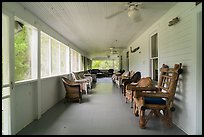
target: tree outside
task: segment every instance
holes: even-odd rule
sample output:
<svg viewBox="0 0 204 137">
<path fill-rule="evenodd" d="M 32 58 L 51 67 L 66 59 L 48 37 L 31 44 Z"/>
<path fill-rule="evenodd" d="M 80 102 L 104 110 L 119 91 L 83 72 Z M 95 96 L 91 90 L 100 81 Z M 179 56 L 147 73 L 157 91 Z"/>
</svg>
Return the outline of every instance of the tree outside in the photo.
<svg viewBox="0 0 204 137">
<path fill-rule="evenodd" d="M 117 60 L 112 60 L 114 59 L 110 60 L 93 60 L 92 63 L 92 69 L 111 69 L 118 70 L 119 68 L 119 61 Z"/>
<path fill-rule="evenodd" d="M 15 81 L 18 81 L 23 80 L 28 78 L 30 74 L 29 68 L 30 66 L 30 62 L 29 47 L 29 43 L 28 38 L 27 31 L 25 26 L 23 26 L 22 30 L 16 33 L 14 37 L 15 51 Z"/>
</svg>

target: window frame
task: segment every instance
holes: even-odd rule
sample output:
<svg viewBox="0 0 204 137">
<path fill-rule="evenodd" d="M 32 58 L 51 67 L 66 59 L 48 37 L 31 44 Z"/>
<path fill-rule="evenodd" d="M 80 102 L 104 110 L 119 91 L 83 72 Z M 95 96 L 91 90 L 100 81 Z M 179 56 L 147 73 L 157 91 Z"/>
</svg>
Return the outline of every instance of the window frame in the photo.
<svg viewBox="0 0 204 137">
<path fill-rule="evenodd" d="M 153 81 L 157 82 L 158 80 L 158 68 L 159 60 L 158 55 L 159 57 L 158 46 L 159 46 L 158 41 L 159 35 L 157 31 L 154 31 L 149 37 L 150 41 L 149 39 L 150 43 L 150 74 Z M 153 44 L 152 46 L 153 42 L 152 39 L 155 35 L 156 36 L 156 40 L 154 44 L 156 44 L 156 47 L 154 46 L 156 49 L 153 49 Z M 153 52 L 156 50 L 157 55 L 155 56 L 153 56 Z M 154 65 L 154 61 L 157 61 L 156 65 L 155 63 Z"/>
<path fill-rule="evenodd" d="M 24 79 L 22 80 L 18 80 L 14 79 L 14 80 L 16 84 L 21 83 L 26 83 L 30 81 L 36 81 L 37 79 L 38 70 L 38 66 L 37 62 L 38 64 L 37 57 L 38 53 L 37 49 L 38 45 L 38 28 L 35 27 L 29 23 L 28 23 L 22 19 L 16 16 L 14 16 L 14 21 L 18 21 L 22 23 L 27 27 L 32 29 L 32 32 L 36 33 L 30 37 L 33 39 L 35 36 L 35 39 L 31 41 L 32 45 L 28 45 L 31 46 L 28 48 L 32 48 L 30 50 L 31 57 L 30 55 L 30 65 L 29 69 L 30 73 L 30 78 Z M 14 57 L 14 68 L 15 66 L 15 61 L 16 61 Z M 14 71 L 14 78 L 16 74 L 15 73 Z M 14 42 L 15 44 L 15 40 L 14 38 Z M 14 46 L 14 50 L 15 52 L 15 48 Z M 13 33 L 14 35 L 16 34 L 14 33 Z M 15 53 L 14 56 L 15 58 Z M 33 45 L 34 44 L 36 45 Z"/>
</svg>

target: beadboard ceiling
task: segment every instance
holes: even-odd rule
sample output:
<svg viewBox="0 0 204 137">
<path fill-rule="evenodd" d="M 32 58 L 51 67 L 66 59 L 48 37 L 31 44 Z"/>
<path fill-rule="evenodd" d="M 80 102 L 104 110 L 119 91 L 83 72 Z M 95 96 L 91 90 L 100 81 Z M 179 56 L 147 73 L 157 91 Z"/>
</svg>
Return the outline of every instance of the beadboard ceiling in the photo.
<svg viewBox="0 0 204 137">
<path fill-rule="evenodd" d="M 169 10 L 173 5 L 174 7 L 175 2 L 142 2 L 144 7 L 140 9 L 142 21 L 138 22 L 133 22 L 128 16 L 126 11 L 119 14 L 109 19 L 104 18 L 115 13 L 127 7 L 127 2 L 18 2 L 28 10 L 38 17 L 47 24 L 62 35 L 75 46 L 76 46 L 83 51 L 88 54 L 91 58 L 107 56 L 106 51 L 111 47 L 122 48 L 120 49 L 126 48 L 139 36 L 150 26 Z"/>
</svg>

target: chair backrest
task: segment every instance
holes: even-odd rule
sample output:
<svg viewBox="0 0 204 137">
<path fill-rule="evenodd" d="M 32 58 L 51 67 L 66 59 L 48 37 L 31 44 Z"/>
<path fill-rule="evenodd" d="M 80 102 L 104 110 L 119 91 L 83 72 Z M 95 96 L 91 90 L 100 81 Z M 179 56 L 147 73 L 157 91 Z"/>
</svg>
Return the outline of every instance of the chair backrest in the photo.
<svg viewBox="0 0 204 137">
<path fill-rule="evenodd" d="M 129 76 L 130 78 L 133 77 L 134 73 L 135 75 L 135 71 L 131 70 L 130 72 L 129 70 Z"/>
<path fill-rule="evenodd" d="M 62 77 L 62 81 L 65 89 L 67 91 L 68 90 L 67 87 L 68 89 L 67 85 L 71 84 L 71 82 L 68 78 Z"/>
<path fill-rule="evenodd" d="M 75 72 L 72 72 L 70 73 L 72 78 L 74 81 L 78 79 L 76 77 L 74 73 Z"/>
<path fill-rule="evenodd" d="M 138 85 L 137 87 L 148 87 L 152 85 L 152 81 L 151 77 L 145 77 L 141 78 L 138 82 L 137 81 Z"/>
<path fill-rule="evenodd" d="M 98 69 L 91 69 L 91 74 L 95 74 L 100 73 L 100 70 Z"/>
<path fill-rule="evenodd" d="M 63 84 L 64 83 L 69 84 L 71 82 L 68 78 L 64 77 L 62 77 Z"/>
<path fill-rule="evenodd" d="M 113 73 L 114 71 L 114 69 L 109 69 L 108 71 L 109 73 Z"/>
<path fill-rule="evenodd" d="M 169 93 L 170 97 L 174 97 L 176 90 L 178 80 L 179 76 L 179 74 L 183 73 L 181 68 L 182 64 L 180 63 L 181 64 L 176 64 L 175 63 L 174 68 L 170 68 L 166 65 L 164 63 L 161 69 L 160 67 L 160 75 L 158 83 L 158 88 L 159 88 L 161 92 L 165 92 Z"/>
<path fill-rule="evenodd" d="M 73 73 L 75 76 L 76 80 L 80 80 L 81 79 L 79 75 L 79 73 L 73 72 Z"/>
<path fill-rule="evenodd" d="M 85 76 L 83 72 L 78 72 L 78 74 L 77 74 L 80 79 L 85 79 Z"/>
<path fill-rule="evenodd" d="M 62 81 L 66 92 L 65 95 L 65 99 L 68 100 L 68 99 L 71 100 L 78 100 L 79 102 L 80 104 L 82 99 L 81 93 L 80 86 L 81 85 L 74 83 L 76 82 L 71 81 L 67 78 L 66 77 L 62 77 Z"/>
<path fill-rule="evenodd" d="M 125 71 L 122 75 L 123 76 L 128 76 L 129 75 L 129 71 Z"/>
<path fill-rule="evenodd" d="M 141 78 L 141 73 L 138 71 L 135 73 L 134 74 L 131 78 L 131 82 L 133 82 L 137 83 Z"/>
<path fill-rule="evenodd" d="M 75 81 L 75 80 L 79 80 L 80 78 L 78 74 L 74 72 L 71 72 L 72 79 Z"/>
</svg>

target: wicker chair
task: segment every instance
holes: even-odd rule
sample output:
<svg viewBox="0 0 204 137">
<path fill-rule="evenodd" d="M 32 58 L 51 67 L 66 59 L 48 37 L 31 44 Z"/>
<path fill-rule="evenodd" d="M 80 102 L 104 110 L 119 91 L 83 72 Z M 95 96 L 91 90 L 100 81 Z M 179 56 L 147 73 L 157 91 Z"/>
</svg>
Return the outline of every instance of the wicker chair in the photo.
<svg viewBox="0 0 204 137">
<path fill-rule="evenodd" d="M 85 78 L 81 79 L 83 78 L 80 78 L 78 74 L 73 72 L 71 72 L 71 76 L 73 81 L 80 84 L 80 86 L 82 89 L 83 92 L 84 90 L 87 96 L 88 93 L 88 89 L 89 81 Z"/>
<path fill-rule="evenodd" d="M 139 127 L 141 128 L 145 128 L 148 121 L 152 116 L 157 116 L 157 117 L 162 119 L 162 121 L 169 127 L 173 126 L 172 125 L 172 112 L 176 109 L 173 107 L 173 103 L 177 85 L 178 80 L 179 76 L 182 72 L 181 65 L 183 64 L 179 63 L 181 64 L 176 64 L 175 63 L 174 68 L 170 68 L 166 65 L 164 63 L 162 67 L 160 70 L 160 75 L 158 83 L 158 85 L 154 87 L 135 87 L 135 91 L 133 96 L 134 100 L 134 103 L 136 107 L 135 112 L 134 112 L 137 117 L 139 114 Z M 145 110 L 150 110 L 148 114 L 149 115 L 145 115 Z"/>
<path fill-rule="evenodd" d="M 80 84 L 78 83 L 73 82 L 68 79 L 64 77 L 62 77 L 62 81 L 66 92 L 65 95 L 65 101 L 78 101 L 80 104 L 82 100 L 82 89 L 80 89 Z"/>
</svg>

